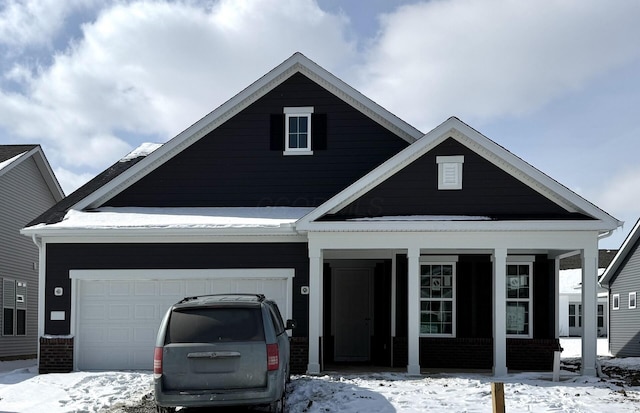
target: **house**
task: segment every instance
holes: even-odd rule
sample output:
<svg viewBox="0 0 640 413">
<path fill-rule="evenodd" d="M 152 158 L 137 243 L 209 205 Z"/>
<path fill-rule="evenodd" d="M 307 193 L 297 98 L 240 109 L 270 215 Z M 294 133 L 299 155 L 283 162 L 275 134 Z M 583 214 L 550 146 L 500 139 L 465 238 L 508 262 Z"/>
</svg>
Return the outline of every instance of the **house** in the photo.
<svg viewBox="0 0 640 413">
<path fill-rule="evenodd" d="M 574 337 L 578 336 L 582 336 L 582 293 L 581 283 L 582 273 L 580 256 L 573 256 L 564 258 L 560 261 L 559 308 L 559 316 L 560 336 L 565 337 L 570 336 Z M 606 337 L 608 325 L 607 290 L 601 286 L 597 286 L 597 333 L 598 337 Z M 617 252 L 617 250 L 599 249 L 598 268 L 598 277 L 602 274 Z"/>
<path fill-rule="evenodd" d="M 2 308 L 0 315 L 0 360 L 24 359 L 35 358 L 37 354 L 38 338 L 37 320 L 38 312 L 38 274 L 39 250 L 32 240 L 20 235 L 20 229 L 35 217 L 51 207 L 63 198 L 64 194 L 40 146 L 36 145 L 0 145 L 0 297 Z"/>
<path fill-rule="evenodd" d="M 640 310 L 637 304 L 637 294 L 640 289 L 640 253 L 639 249 L 640 239 L 640 220 L 638 220 L 612 261 L 600 279 L 600 284 L 608 290 L 609 312 L 609 351 L 616 357 L 640 357 Z"/>
<path fill-rule="evenodd" d="M 559 259 L 577 251 L 583 264 L 583 374 L 596 374 L 596 283 L 598 237 L 620 226 L 620 222 L 456 118 L 449 118 L 427 134 L 419 132 L 298 52 L 244 90 L 159 148 L 125 157 L 26 226 L 22 232 L 36 240 L 41 248 L 40 276 L 43 283 L 39 371 L 68 371 L 74 369 L 151 369 L 153 343 L 160 318 L 169 305 L 184 296 L 233 291 L 266 293 L 278 302 L 286 318 L 295 318 L 299 324 L 292 334 L 292 371 L 316 374 L 342 364 L 360 363 L 379 367 L 402 366 L 412 375 L 426 368 L 489 368 L 499 377 L 511 369 L 550 370 L 559 342 L 557 310 Z"/>
</svg>

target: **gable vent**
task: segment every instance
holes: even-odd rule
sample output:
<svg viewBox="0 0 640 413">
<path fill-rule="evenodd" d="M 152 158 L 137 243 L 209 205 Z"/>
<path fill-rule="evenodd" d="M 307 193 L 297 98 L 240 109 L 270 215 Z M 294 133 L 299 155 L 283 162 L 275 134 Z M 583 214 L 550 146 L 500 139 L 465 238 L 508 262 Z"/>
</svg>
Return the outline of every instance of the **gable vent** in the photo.
<svg viewBox="0 0 640 413">
<path fill-rule="evenodd" d="M 462 166 L 464 162 L 464 156 L 436 156 L 436 162 L 438 165 L 438 190 L 458 190 L 462 189 Z"/>
</svg>

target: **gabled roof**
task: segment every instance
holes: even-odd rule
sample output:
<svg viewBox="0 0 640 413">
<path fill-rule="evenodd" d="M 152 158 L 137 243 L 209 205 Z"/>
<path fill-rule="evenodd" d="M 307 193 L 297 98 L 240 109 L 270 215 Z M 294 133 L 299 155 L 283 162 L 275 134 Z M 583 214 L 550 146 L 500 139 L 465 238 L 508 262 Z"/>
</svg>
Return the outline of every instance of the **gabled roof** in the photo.
<svg viewBox="0 0 640 413">
<path fill-rule="evenodd" d="M 49 190 L 56 201 L 61 201 L 64 197 L 64 193 L 40 146 L 35 144 L 27 145 L 0 145 L 0 179 L 11 170 L 19 165 L 31 157 L 34 161 Z"/>
<path fill-rule="evenodd" d="M 341 80 L 298 52 L 293 55 L 254 83 L 176 136 L 148 156 L 132 161 L 118 163 L 102 173 L 69 196 L 64 202 L 54 207 L 28 225 L 55 223 L 62 219 L 67 210 L 72 209 L 80 210 L 88 208 L 96 208 L 134 183 L 209 133 L 296 73 L 301 73 L 317 83 L 370 118 L 396 134 L 408 142 L 413 143 L 424 134 L 383 108 Z"/>
<path fill-rule="evenodd" d="M 619 272 L 623 263 L 626 262 L 628 255 L 633 252 L 640 236 L 640 219 L 638 219 L 633 228 L 624 241 L 621 247 L 599 280 L 600 284 L 604 286 L 612 283 Z"/>
<path fill-rule="evenodd" d="M 561 230 L 573 229 L 609 231 L 621 226 L 621 222 L 513 154 L 455 117 L 451 117 L 440 125 L 338 194 L 301 219 L 296 227 L 300 230 L 330 230 L 337 225 L 344 230 L 365 230 L 378 229 L 411 230 L 502 229 L 523 227 L 523 222 L 506 224 L 488 220 L 456 219 L 427 220 L 423 219 L 390 219 L 386 222 L 359 221 L 355 222 L 319 222 L 315 221 L 328 214 L 336 213 L 435 147 L 449 137 L 453 138 L 536 191 L 567 210 L 589 216 L 592 220 L 555 221 L 547 223 L 547 228 L 544 222 L 536 222 L 536 228 Z"/>
</svg>

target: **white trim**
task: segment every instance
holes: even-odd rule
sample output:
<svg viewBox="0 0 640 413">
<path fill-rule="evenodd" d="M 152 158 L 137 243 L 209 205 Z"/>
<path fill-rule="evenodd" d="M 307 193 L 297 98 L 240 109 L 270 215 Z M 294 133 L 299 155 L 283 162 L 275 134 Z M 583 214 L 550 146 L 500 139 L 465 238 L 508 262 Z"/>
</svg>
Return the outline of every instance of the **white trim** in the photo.
<svg viewBox="0 0 640 413">
<path fill-rule="evenodd" d="M 620 294 L 613 294 L 612 297 L 612 310 L 619 310 L 620 308 Z M 617 300 L 617 304 L 616 306 L 616 302 Z"/>
<path fill-rule="evenodd" d="M 533 287 L 534 277 L 533 270 L 534 260 L 524 260 L 522 256 L 520 257 L 515 256 L 511 257 L 507 256 L 506 263 L 506 278 L 510 278 L 508 268 L 510 265 L 517 266 L 525 265 L 529 267 L 529 270 L 527 276 L 528 298 L 512 298 L 508 297 L 508 289 L 505 283 L 505 294 L 504 298 L 505 302 L 505 309 L 508 308 L 508 303 L 526 303 L 528 312 L 527 321 L 528 324 L 527 333 L 523 334 L 511 333 L 506 333 L 507 338 L 529 339 L 533 337 L 533 325 L 534 301 L 533 293 L 534 295 Z M 522 277 L 519 273 L 517 277 Z M 507 327 L 505 323 L 505 332 Z"/>
<path fill-rule="evenodd" d="M 244 268 L 240 269 L 113 269 L 91 270 L 69 270 L 69 278 L 79 280 L 165 280 L 227 278 L 268 278 L 272 279 L 283 278 L 295 278 L 295 270 L 291 268 Z"/>
<path fill-rule="evenodd" d="M 438 166 L 438 190 L 458 190 L 462 189 L 463 179 L 463 170 L 464 156 L 436 156 L 436 162 Z"/>
<path fill-rule="evenodd" d="M 629 301 L 628 308 L 631 309 L 635 309 L 637 306 L 637 296 L 636 292 L 630 292 L 629 295 L 628 299 Z M 632 304 L 633 301 L 633 306 Z"/>
<path fill-rule="evenodd" d="M 177 154 L 209 133 L 262 97 L 296 73 L 302 73 L 365 115 L 410 143 L 414 142 L 424 134 L 395 116 L 302 54 L 297 52 L 236 95 L 163 145 L 144 159 L 75 204 L 70 208 L 81 210 L 86 208 L 99 206 L 157 168 Z"/>
<path fill-rule="evenodd" d="M 449 263 L 458 263 L 459 255 L 420 255 L 420 263 L 432 263 L 436 264 Z"/>
<path fill-rule="evenodd" d="M 399 171 L 435 147 L 446 139 L 452 137 L 504 171 L 547 198 L 571 212 L 581 212 L 596 219 L 569 224 L 575 227 L 582 225 L 589 227 L 595 227 L 603 233 L 612 230 L 623 224 L 621 222 L 519 158 L 453 116 L 428 133 L 422 138 L 397 154 L 301 219 L 297 229 L 308 230 L 316 229 L 314 221 L 326 214 L 337 212 Z M 495 225 L 495 220 L 489 222 Z"/>
<path fill-rule="evenodd" d="M 284 142 L 285 142 L 283 155 L 313 155 L 312 146 L 312 115 L 314 112 L 314 107 L 284 107 L 283 111 L 285 115 L 285 127 Z M 290 139 L 289 120 L 291 117 L 300 118 L 307 118 L 307 133 L 306 131 L 307 138 L 305 147 L 298 147 L 294 148 L 290 147 Z"/>
<path fill-rule="evenodd" d="M 456 259 L 454 260 L 446 260 L 447 257 L 422 257 L 421 255 L 419 269 L 420 267 L 419 284 L 421 290 L 422 288 L 422 265 L 452 265 L 452 283 L 451 287 L 452 291 L 452 297 L 448 298 L 444 297 L 437 298 L 429 297 L 422 297 L 422 291 L 419 295 L 420 327 L 419 331 L 420 337 L 437 337 L 454 338 L 456 337 L 457 311 L 456 312 L 457 304 L 457 265 L 458 257 L 451 257 Z M 427 302 L 430 301 L 434 302 L 436 301 L 441 303 L 450 301 L 452 304 L 452 319 L 451 323 L 452 331 L 451 333 L 424 333 L 420 332 L 422 324 L 422 302 Z M 442 260 L 423 259 L 423 258 L 446 258 Z"/>
</svg>

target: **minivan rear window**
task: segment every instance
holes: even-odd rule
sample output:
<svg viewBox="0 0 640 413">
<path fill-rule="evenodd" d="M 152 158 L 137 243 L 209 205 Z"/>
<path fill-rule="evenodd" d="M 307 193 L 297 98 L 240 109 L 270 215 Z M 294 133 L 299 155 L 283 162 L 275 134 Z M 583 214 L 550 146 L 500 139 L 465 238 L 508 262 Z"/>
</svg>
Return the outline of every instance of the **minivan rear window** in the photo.
<svg viewBox="0 0 640 413">
<path fill-rule="evenodd" d="M 194 308 L 192 309 L 178 309 L 173 311 L 169 324 L 168 333 L 166 339 L 166 344 L 173 343 L 200 343 L 242 341 L 264 341 L 264 334 L 262 320 L 262 314 L 259 308 Z"/>
</svg>

